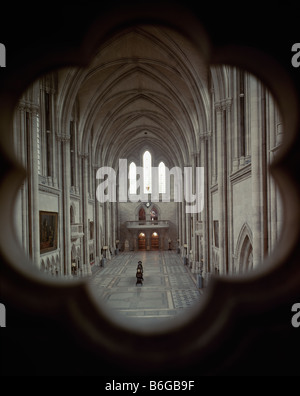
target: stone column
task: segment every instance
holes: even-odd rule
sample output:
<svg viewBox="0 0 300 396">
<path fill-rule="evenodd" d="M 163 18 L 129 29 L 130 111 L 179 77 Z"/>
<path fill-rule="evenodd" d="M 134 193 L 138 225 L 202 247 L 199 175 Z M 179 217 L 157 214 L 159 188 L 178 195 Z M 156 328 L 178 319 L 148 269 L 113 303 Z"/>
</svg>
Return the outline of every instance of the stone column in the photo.
<svg viewBox="0 0 300 396">
<path fill-rule="evenodd" d="M 270 196 L 269 207 L 270 211 L 268 229 L 269 227 L 269 245 L 270 251 L 273 250 L 276 245 L 277 241 L 277 226 L 276 193 L 276 186 L 273 178 L 269 172 L 267 176 L 268 177 L 269 191 Z M 268 129 L 269 131 L 269 148 L 270 150 L 268 156 L 268 163 L 271 163 L 275 158 L 275 154 L 274 150 L 276 146 L 276 123 L 272 121 L 276 119 L 275 112 L 275 107 L 274 102 L 271 95 L 267 94 L 269 112 L 268 117 L 270 120 Z"/>
<path fill-rule="evenodd" d="M 216 129 L 215 108 L 215 95 L 213 87 L 211 90 L 211 101 L 212 105 L 211 114 L 211 129 L 213 132 L 213 134 L 211 142 L 211 148 L 210 152 L 211 158 L 211 181 L 214 185 L 217 181 L 217 167 L 216 160 L 217 162 L 216 149 Z"/>
<path fill-rule="evenodd" d="M 81 156 L 82 158 L 82 194 L 83 212 L 82 210 L 83 216 L 83 231 L 84 235 L 83 240 L 83 248 L 84 250 L 83 255 L 84 259 L 83 268 L 83 274 L 88 276 L 91 275 L 91 270 L 89 254 L 89 234 L 88 211 L 88 200 L 89 196 L 88 189 L 89 178 L 88 165 L 89 167 L 88 158 L 88 153 L 86 153 Z"/>
<path fill-rule="evenodd" d="M 105 221 L 105 243 L 108 247 L 107 252 L 107 259 L 111 259 L 110 249 L 109 249 L 111 241 L 111 234 L 110 236 L 111 230 L 111 219 L 110 212 L 111 214 L 110 202 L 106 202 L 104 203 Z"/>
<path fill-rule="evenodd" d="M 63 183 L 63 167 L 62 162 L 63 164 L 62 143 L 62 137 L 60 134 L 56 134 L 56 142 L 57 164 L 57 176 L 58 186 L 62 192 L 59 197 L 59 207 L 60 209 L 58 226 L 59 228 L 59 237 L 60 257 L 60 261 L 59 276 L 65 276 L 64 259 L 64 253 L 65 249 L 64 240 L 64 229 L 63 212 L 64 208 Z"/>
<path fill-rule="evenodd" d="M 50 89 L 51 105 L 51 113 L 50 111 L 51 117 L 51 131 L 52 137 L 51 135 L 52 140 L 51 145 L 51 168 L 52 166 L 51 180 L 53 187 L 57 188 L 58 187 L 57 182 L 56 151 L 55 140 L 56 142 L 55 133 L 55 113 L 56 115 L 55 108 L 55 102 L 54 98 L 55 92 L 53 89 Z"/>
<path fill-rule="evenodd" d="M 200 142 L 200 166 L 204 168 L 204 206 L 203 213 L 201 213 L 202 227 L 202 233 L 199 239 L 199 247 L 200 251 L 199 253 L 200 267 L 202 267 L 202 275 L 205 280 L 208 270 L 208 258 L 207 249 L 209 248 L 208 241 L 208 237 L 209 235 L 207 231 L 207 226 L 209 226 L 208 219 L 209 219 L 208 208 L 209 208 L 207 200 L 208 200 L 208 190 L 210 183 L 208 176 L 208 166 L 207 149 L 206 145 L 207 141 L 207 134 L 202 134 Z M 202 243 L 202 251 L 200 248 Z M 201 258 L 201 253 L 203 254 Z"/>
<path fill-rule="evenodd" d="M 31 178 L 31 197 L 30 208 L 32 216 L 32 260 L 34 264 L 37 268 L 40 268 L 40 239 L 39 212 L 39 177 L 38 172 L 37 149 L 37 118 L 39 110 L 37 106 L 31 106 L 31 114 L 30 137 L 31 145 L 30 149 L 31 173 L 29 177 Z"/>
<path fill-rule="evenodd" d="M 77 147 L 78 147 L 78 141 L 77 141 L 79 134 L 78 128 L 78 124 L 75 116 L 74 125 L 74 130 L 75 148 L 75 171 L 74 169 L 75 175 L 75 193 L 78 194 L 80 193 L 80 189 L 79 184 L 80 186 L 79 163 L 79 159 Z M 93 179 L 96 180 L 96 179 L 97 178 Z M 96 166 L 98 165 L 93 165 Z"/>
<path fill-rule="evenodd" d="M 71 262 L 71 239 L 70 204 L 70 151 L 70 135 L 58 135 L 57 137 L 61 144 L 62 185 L 62 205 L 61 218 L 60 220 L 63 225 L 63 239 L 62 237 L 64 248 L 63 252 L 64 254 L 62 260 L 64 264 L 64 275 L 68 277 L 72 277 Z"/>
<path fill-rule="evenodd" d="M 185 255 L 185 253 L 184 244 L 187 243 L 186 226 L 186 205 L 184 195 L 184 191 L 182 191 L 182 203 L 181 212 L 182 236 L 181 244 L 182 250 L 182 257 L 186 256 Z"/>
<path fill-rule="evenodd" d="M 225 146 L 227 149 L 224 160 L 225 164 L 224 189 L 224 194 L 226 194 L 225 209 L 225 247 L 227 266 L 227 270 L 230 275 L 233 271 L 233 264 L 232 260 L 233 254 L 231 241 L 233 241 L 233 219 L 230 202 L 232 202 L 232 192 L 231 185 L 229 180 L 229 176 L 232 172 L 233 168 L 232 160 L 233 156 L 232 137 L 231 127 L 232 123 L 232 117 L 231 113 L 232 103 L 232 99 L 227 98 L 225 102 L 226 120 L 226 136 L 223 138 L 226 139 L 226 144 Z"/>
<path fill-rule="evenodd" d="M 146 250 L 149 251 L 151 250 L 151 236 L 153 231 L 147 230 L 146 232 L 145 230 L 146 240 Z"/>
<path fill-rule="evenodd" d="M 159 243 L 159 247 L 160 251 L 164 251 L 165 249 L 165 230 L 163 229 L 161 229 L 159 235 L 160 239 Z"/>
<path fill-rule="evenodd" d="M 132 234 L 133 241 L 133 245 L 134 251 L 138 251 L 139 247 L 138 246 L 138 233 L 133 231 Z"/>
<path fill-rule="evenodd" d="M 251 145 L 252 167 L 252 222 L 253 244 L 253 266 L 254 268 L 263 260 L 263 233 L 262 226 L 263 228 L 262 187 L 262 171 L 261 138 L 262 134 L 261 129 L 260 100 L 261 96 L 261 87 L 257 79 L 249 75 L 249 94 L 250 102 L 249 106 L 250 110 L 250 123 Z"/>
<path fill-rule="evenodd" d="M 49 130 L 46 129 L 46 133 L 45 136 L 47 151 L 50 150 L 48 151 L 50 152 L 46 154 L 47 161 L 46 159 L 47 177 L 47 184 L 52 187 L 53 185 L 53 165 L 54 161 L 53 154 L 53 140 L 54 136 L 52 135 L 53 117 L 52 108 L 54 111 L 54 107 L 49 108 L 50 121 Z M 50 93 L 48 88 L 46 88 L 42 95 L 42 97 L 43 101 L 45 97 L 45 93 L 49 95 L 50 106 L 53 106 L 53 101 L 51 93 Z M 45 106 L 45 103 L 42 105 Z M 49 153 L 49 157 L 48 156 Z"/>
<path fill-rule="evenodd" d="M 231 131 L 232 141 L 232 171 L 234 172 L 238 170 L 239 168 L 239 121 L 238 112 L 240 97 L 239 95 L 235 98 L 234 102 L 234 106 L 233 118 L 234 120 L 231 127 L 228 131 Z M 237 88 L 238 82 L 238 75 L 239 71 L 238 70 L 234 69 L 232 73 L 233 73 L 233 89 L 240 94 L 240 91 L 238 86 Z"/>
<path fill-rule="evenodd" d="M 99 215 L 100 217 L 99 210 L 99 203 L 96 196 L 96 190 L 97 186 L 96 185 L 94 190 L 95 192 L 94 200 L 95 202 L 95 214 L 94 225 L 94 229 L 95 235 L 94 233 L 95 247 L 95 263 L 101 262 L 100 261 L 100 257 L 101 251 L 100 244 L 101 246 L 100 235 L 100 222 Z M 98 164 L 94 164 L 93 166 L 93 170 L 94 178 L 93 182 L 96 183 L 96 173 L 100 166 Z"/>
<path fill-rule="evenodd" d="M 215 108 L 217 117 L 216 122 L 217 145 L 218 177 L 218 196 L 219 218 L 219 268 L 220 274 L 225 273 L 225 264 L 224 247 L 225 239 L 224 237 L 225 231 L 224 223 L 225 219 L 224 215 L 225 210 L 224 205 L 224 147 L 223 124 L 223 107 L 221 103 L 215 103 Z"/>
<path fill-rule="evenodd" d="M 195 269 L 196 255 L 197 255 L 196 250 L 197 249 L 196 244 L 196 238 L 197 240 L 195 233 L 196 229 L 197 213 L 192 213 L 191 216 L 191 225 L 190 223 L 191 231 L 191 249 L 193 253 L 193 258 L 190 263 L 190 267 L 191 267 L 193 273 L 195 273 Z M 197 195 L 197 190 L 196 185 L 197 181 L 196 180 L 196 168 L 198 164 L 197 165 L 198 152 L 196 152 L 192 154 L 192 158 L 193 178 L 192 183 L 193 189 L 193 193 Z"/>
<path fill-rule="evenodd" d="M 23 181 L 20 193 L 21 194 L 22 210 L 22 246 L 27 255 L 29 255 L 28 225 L 27 223 L 29 218 L 28 213 L 29 206 L 28 205 L 28 196 L 27 191 L 28 185 L 28 177 Z M 26 170 L 26 152 L 27 144 L 25 130 L 25 109 L 23 104 L 19 104 L 19 122 L 16 127 L 18 148 L 17 153 L 20 160 L 21 160 L 24 167 Z"/>
<path fill-rule="evenodd" d="M 190 254 L 190 250 L 192 249 L 191 232 L 192 216 L 193 215 L 189 213 L 185 213 L 185 237 L 186 235 L 185 242 L 183 243 L 187 243 L 187 253 L 188 257 Z M 185 164 L 185 167 L 188 168 L 194 168 L 189 164 Z M 186 206 L 188 206 L 191 204 L 185 202 L 185 209 L 186 211 Z M 183 184 L 184 186 L 186 182 L 183 176 L 184 183 Z M 192 184 L 189 188 L 193 187 L 193 181 Z"/>
<path fill-rule="evenodd" d="M 188 214 L 186 216 L 186 242 L 188 246 L 187 249 L 187 254 L 189 255 L 191 248 L 190 232 L 191 230 L 191 216 L 192 215 Z"/>
<path fill-rule="evenodd" d="M 111 203 L 111 209 L 112 229 L 111 241 L 112 247 L 112 251 L 113 255 L 115 253 L 116 245 L 116 203 L 112 202 L 114 203 Z"/>
<path fill-rule="evenodd" d="M 177 203 L 177 216 L 178 232 L 177 236 L 178 235 L 177 239 L 179 239 L 179 243 L 177 243 L 177 248 L 181 246 L 179 245 L 182 244 L 182 231 L 181 214 L 181 206 L 180 208 L 181 203 Z"/>
<path fill-rule="evenodd" d="M 276 185 L 276 194 L 277 214 L 277 238 L 279 238 L 283 230 L 284 220 L 284 213 L 282 199 L 279 189 Z M 280 148 L 279 147 L 282 143 L 283 138 L 284 134 L 282 119 L 279 110 L 276 111 L 277 115 L 276 136 L 276 147 Z"/>
<path fill-rule="evenodd" d="M 40 161 L 41 173 L 43 176 L 47 176 L 47 174 L 46 169 L 47 171 L 46 158 L 47 158 L 46 151 L 47 146 L 46 141 L 46 137 L 44 132 L 46 128 L 45 113 L 45 93 L 43 89 L 40 89 L 40 109 L 42 109 L 41 113 L 40 114 L 40 150 L 41 156 Z M 57 134 L 56 136 L 56 140 L 57 138 L 59 134 Z"/>
</svg>

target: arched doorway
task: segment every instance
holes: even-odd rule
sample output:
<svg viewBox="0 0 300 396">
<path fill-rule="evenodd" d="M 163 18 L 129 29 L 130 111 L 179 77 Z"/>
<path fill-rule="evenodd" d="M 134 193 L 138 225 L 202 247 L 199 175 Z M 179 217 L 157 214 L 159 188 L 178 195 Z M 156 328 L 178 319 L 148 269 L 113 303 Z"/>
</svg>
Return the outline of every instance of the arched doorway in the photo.
<svg viewBox="0 0 300 396">
<path fill-rule="evenodd" d="M 139 213 L 139 221 L 145 221 L 146 219 L 146 214 L 144 208 L 140 208 Z"/>
<path fill-rule="evenodd" d="M 138 237 L 138 249 L 141 250 L 146 250 L 146 237 L 145 233 L 141 232 Z"/>
<path fill-rule="evenodd" d="M 250 228 L 246 222 L 242 228 L 238 239 L 236 253 L 236 263 L 235 272 L 242 273 L 247 272 L 253 269 L 253 254 L 252 233 Z"/>
<path fill-rule="evenodd" d="M 153 232 L 151 238 L 151 250 L 159 250 L 159 236 L 157 232 Z"/>
<path fill-rule="evenodd" d="M 153 207 L 150 212 L 150 217 L 151 221 L 157 221 L 158 219 L 158 211 L 156 207 Z"/>
<path fill-rule="evenodd" d="M 240 256 L 240 262 L 239 264 L 240 272 L 246 272 L 252 269 L 253 269 L 253 250 L 251 242 L 248 236 L 246 236 L 243 243 Z"/>
</svg>

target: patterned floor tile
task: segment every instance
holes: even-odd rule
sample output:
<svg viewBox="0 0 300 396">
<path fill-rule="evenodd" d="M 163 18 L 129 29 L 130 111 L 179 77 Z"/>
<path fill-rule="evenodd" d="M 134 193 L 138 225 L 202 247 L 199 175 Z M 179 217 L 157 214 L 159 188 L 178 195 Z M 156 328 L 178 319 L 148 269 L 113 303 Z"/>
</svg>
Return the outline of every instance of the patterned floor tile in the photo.
<svg viewBox="0 0 300 396">
<path fill-rule="evenodd" d="M 106 263 L 105 267 L 96 271 L 90 281 L 90 284 L 95 292 L 96 296 L 103 301 L 113 310 L 135 321 L 145 321 L 145 323 L 149 323 L 172 318 L 199 301 L 201 297 L 200 293 L 183 264 L 180 256 L 174 252 L 139 252 L 135 253 L 127 253 L 118 255 L 112 260 Z M 144 282 L 143 286 L 139 285 L 135 286 L 136 280 L 135 276 L 137 264 L 140 259 L 143 263 L 144 271 Z"/>
</svg>

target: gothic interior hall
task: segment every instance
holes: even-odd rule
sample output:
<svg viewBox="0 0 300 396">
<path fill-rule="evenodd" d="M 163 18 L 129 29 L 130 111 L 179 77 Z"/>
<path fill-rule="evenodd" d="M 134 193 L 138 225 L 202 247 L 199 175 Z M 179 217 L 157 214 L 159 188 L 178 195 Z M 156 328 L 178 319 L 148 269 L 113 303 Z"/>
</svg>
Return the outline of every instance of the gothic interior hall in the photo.
<svg viewBox="0 0 300 396">
<path fill-rule="evenodd" d="M 227 65 L 207 65 L 200 52 L 188 38 L 169 28 L 150 25 L 127 27 L 99 46 L 92 62 L 86 68 L 66 67 L 39 77 L 23 94 L 15 111 L 13 136 L 16 156 L 28 174 L 20 187 L 15 204 L 14 219 L 16 237 L 35 268 L 54 277 L 76 278 L 86 277 L 103 286 L 110 270 L 131 257 L 148 259 L 147 270 L 152 273 L 151 263 L 168 261 L 168 277 L 172 271 L 172 265 L 190 276 L 196 302 L 212 277 L 221 275 L 232 276 L 250 271 L 263 264 L 264 258 L 270 254 L 280 238 L 283 220 L 283 211 L 279 191 L 269 171 L 269 165 L 275 159 L 284 137 L 281 116 L 271 93 L 265 85 L 250 73 Z M 176 309 L 176 294 L 169 282 L 168 297 L 173 299 L 168 308 Z M 99 176 L 99 169 L 111 169 L 113 174 Z M 132 266 L 133 281 L 125 287 L 135 287 L 135 270 Z M 157 273 L 150 282 L 162 282 Z M 149 286 L 146 275 L 143 287 Z"/>
</svg>

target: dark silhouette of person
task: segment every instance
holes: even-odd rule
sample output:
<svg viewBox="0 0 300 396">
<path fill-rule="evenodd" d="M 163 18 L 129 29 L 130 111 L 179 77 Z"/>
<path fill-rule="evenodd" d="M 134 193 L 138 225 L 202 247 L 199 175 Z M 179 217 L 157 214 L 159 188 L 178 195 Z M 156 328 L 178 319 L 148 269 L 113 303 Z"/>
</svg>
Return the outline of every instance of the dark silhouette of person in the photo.
<svg viewBox="0 0 300 396">
<path fill-rule="evenodd" d="M 136 279 L 136 285 L 139 284 L 143 285 L 143 273 L 140 268 L 137 268 L 136 277 L 137 281 Z"/>
</svg>

